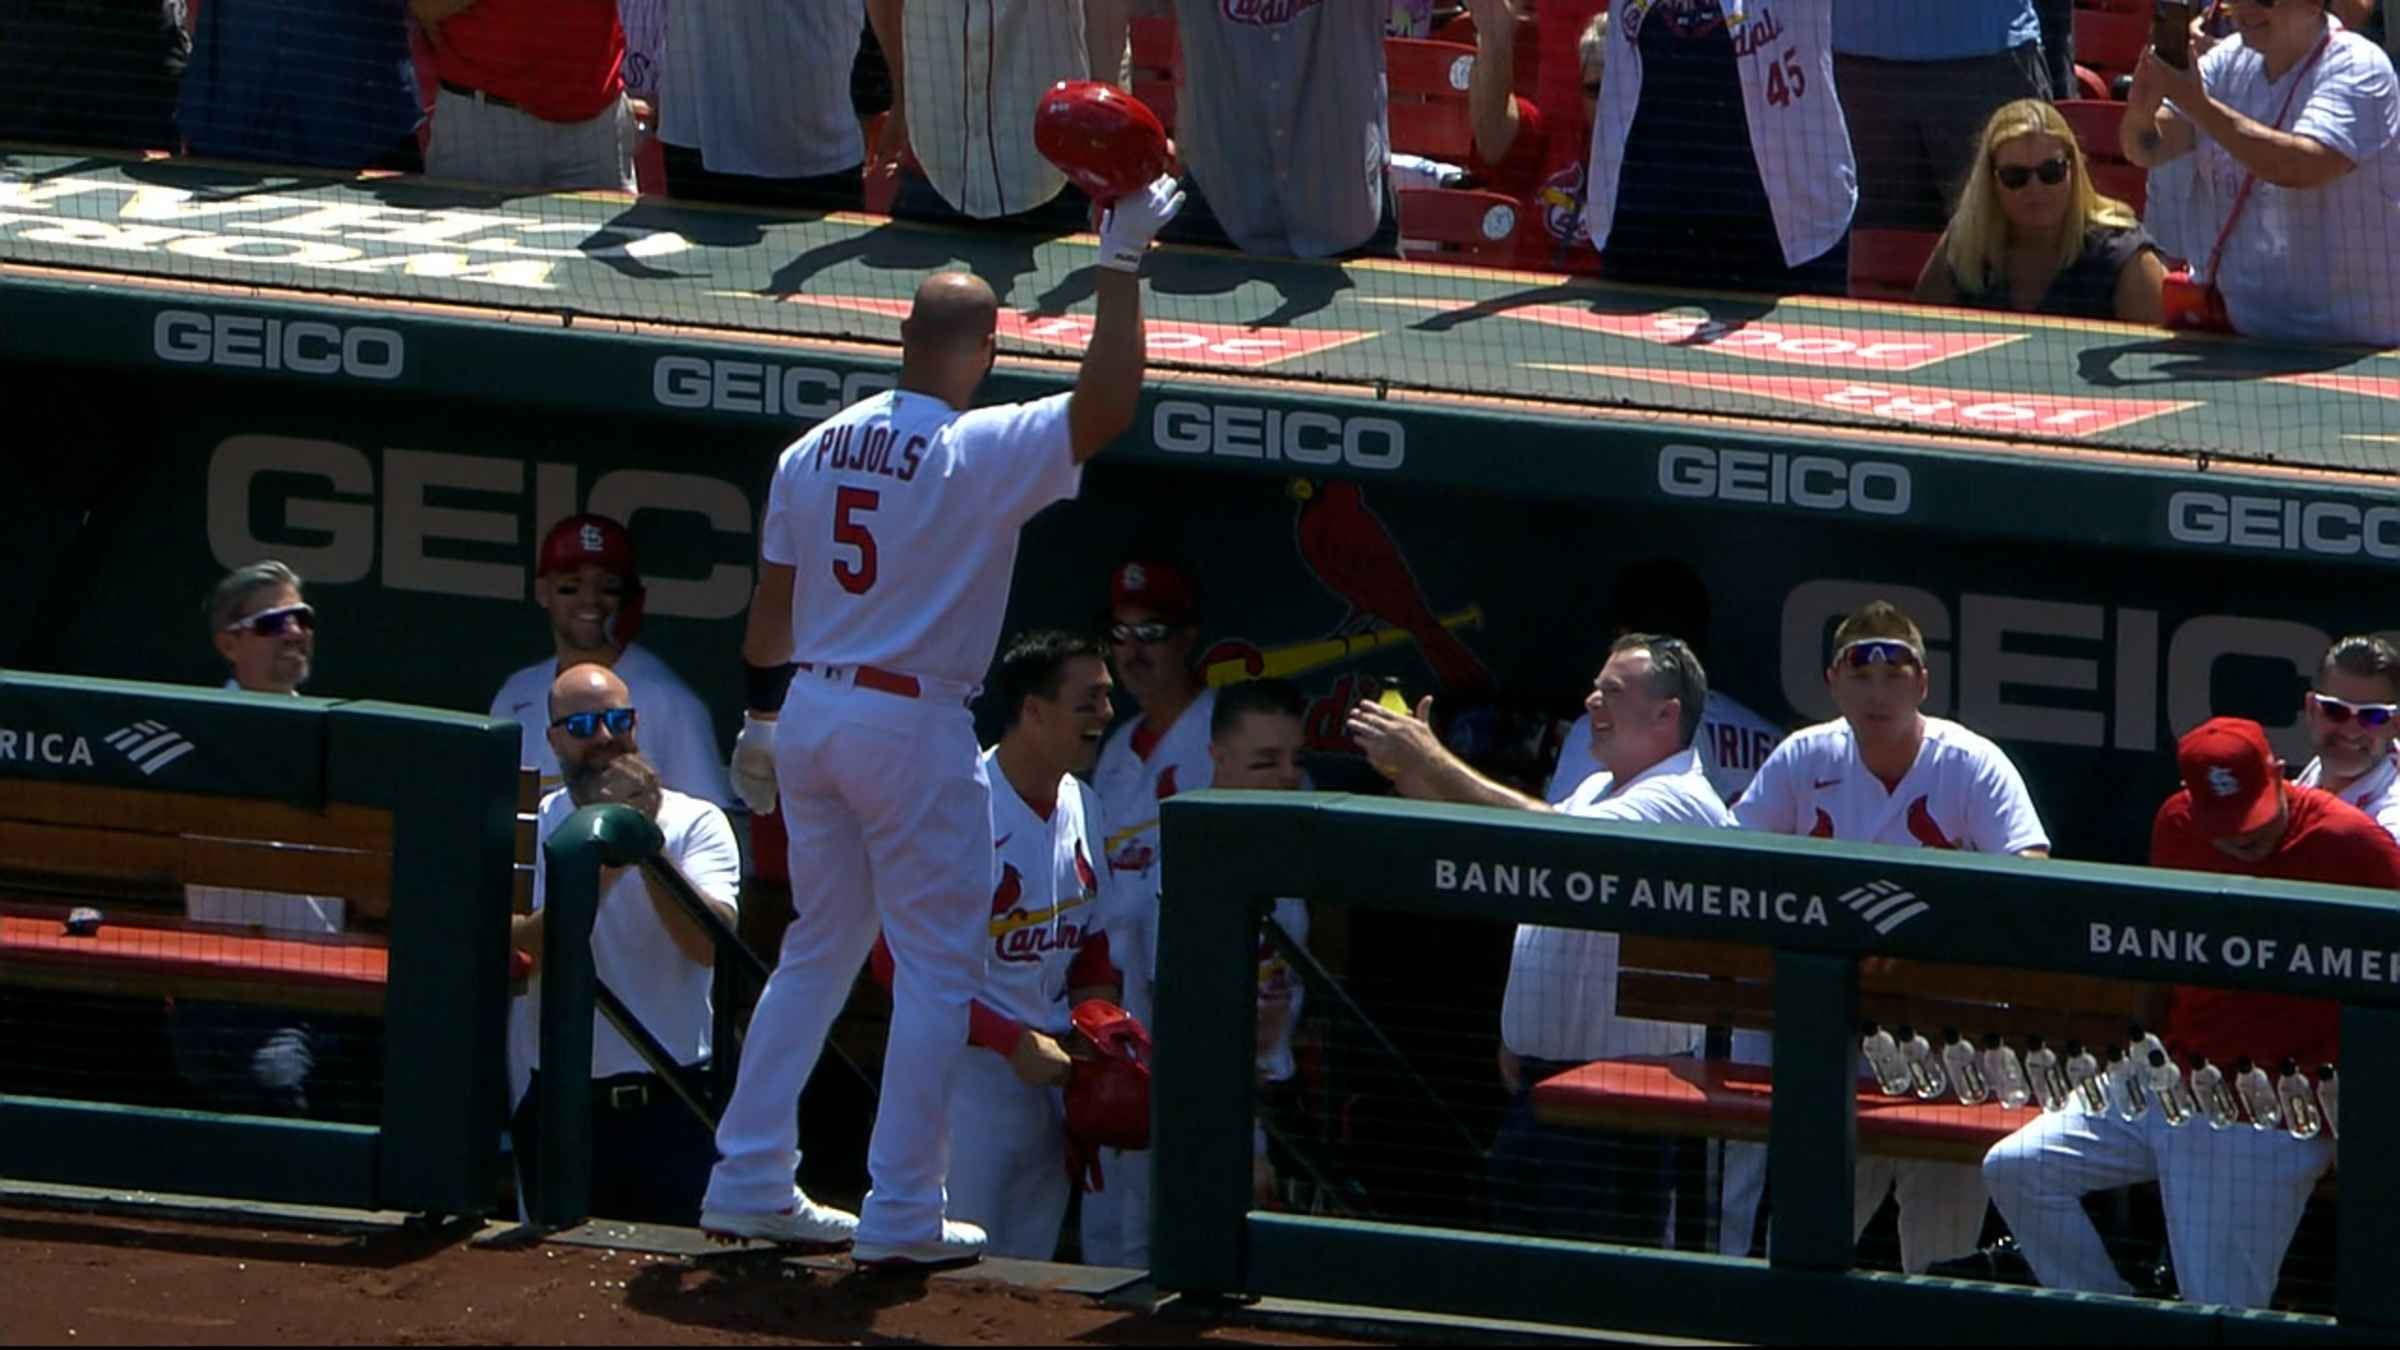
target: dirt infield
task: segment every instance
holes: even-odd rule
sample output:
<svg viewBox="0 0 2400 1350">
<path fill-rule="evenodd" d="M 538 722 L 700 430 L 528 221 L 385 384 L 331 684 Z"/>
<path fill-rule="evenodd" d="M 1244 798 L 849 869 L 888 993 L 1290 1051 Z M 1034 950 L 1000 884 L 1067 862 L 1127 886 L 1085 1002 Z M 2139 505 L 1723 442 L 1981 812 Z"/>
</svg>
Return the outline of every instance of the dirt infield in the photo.
<svg viewBox="0 0 2400 1350">
<path fill-rule="evenodd" d="M 922 1280 L 806 1269 L 759 1254 L 688 1260 L 553 1245 L 509 1251 L 469 1248 L 460 1234 L 391 1233 L 354 1237 L 56 1211 L 0 1209 L 0 1344 L 232 1345 L 290 1343 L 341 1345 L 556 1344 L 975 1344 L 1176 1346 L 1214 1343 L 1336 1345 L 1377 1344 L 1203 1319 L 1179 1311 L 1133 1312 L 1101 1306 L 1088 1298 L 962 1279 Z"/>
</svg>

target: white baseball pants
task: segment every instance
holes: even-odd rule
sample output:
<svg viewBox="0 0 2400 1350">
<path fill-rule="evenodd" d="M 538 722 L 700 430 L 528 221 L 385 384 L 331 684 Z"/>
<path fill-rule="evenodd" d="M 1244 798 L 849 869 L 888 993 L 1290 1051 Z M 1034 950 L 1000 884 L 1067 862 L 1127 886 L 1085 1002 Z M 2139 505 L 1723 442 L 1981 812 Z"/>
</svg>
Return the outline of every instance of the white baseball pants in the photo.
<svg viewBox="0 0 2400 1350">
<path fill-rule="evenodd" d="M 1983 1180 L 2042 1284 L 2054 1288 L 2122 1294 L 2133 1292 L 2117 1272 L 2079 1200 L 2085 1193 L 2157 1179 L 2161 1186 L 2167 1231 L 2181 1296 L 2186 1301 L 2255 1309 L 2269 1306 L 2286 1252 L 2316 1181 L 2333 1162 L 2334 1147 L 2328 1139 L 2297 1140 L 2280 1130 L 2258 1131 L 2245 1123 L 2219 1132 L 2200 1119 L 2170 1128 L 2156 1108 L 2130 1124 L 2113 1115 L 2087 1116 L 2078 1111 L 2046 1113 L 1992 1148 L 1982 1164 Z"/>
<path fill-rule="evenodd" d="M 1104 1190 L 1083 1196 L 1080 1228 L 1084 1262 L 1088 1264 L 1147 1270 L 1151 1262 L 1151 1150 L 1125 1151 L 1103 1149 L 1100 1156 Z"/>
<path fill-rule="evenodd" d="M 1064 1102 L 1059 1089 L 1030 1086 L 1019 1080 L 1006 1061 L 991 1051 L 971 1047 L 963 1057 L 948 1109 L 952 1151 L 948 1182 L 948 1216 L 980 1225 L 988 1232 L 988 1255 L 1048 1262 L 1056 1256 L 1071 1188 L 1065 1166 Z"/>
<path fill-rule="evenodd" d="M 793 684 L 779 717 L 775 754 L 796 910 L 744 1044 L 736 1087 L 716 1135 L 720 1159 L 707 1190 L 708 1207 L 750 1212 L 777 1212 L 792 1203 L 799 1137 L 796 1102 L 881 928 L 894 958 L 893 1013 L 868 1161 L 871 1183 L 857 1236 L 862 1243 L 935 1242 L 941 1231 L 950 1146 L 948 1105 L 955 1069 L 966 1048 L 968 1002 L 983 979 L 989 898 L 994 884 L 990 795 L 968 711 L 957 696 L 907 699 L 802 675 Z"/>
</svg>

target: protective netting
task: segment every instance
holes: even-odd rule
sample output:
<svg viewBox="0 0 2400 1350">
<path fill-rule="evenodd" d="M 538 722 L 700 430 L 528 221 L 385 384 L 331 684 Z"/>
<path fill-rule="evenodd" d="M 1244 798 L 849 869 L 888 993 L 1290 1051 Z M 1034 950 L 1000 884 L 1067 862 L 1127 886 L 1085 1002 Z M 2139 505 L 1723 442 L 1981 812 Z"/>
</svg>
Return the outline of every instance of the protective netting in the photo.
<svg viewBox="0 0 2400 1350">
<path fill-rule="evenodd" d="M 0 17 L 1 261 L 888 344 L 918 278 L 963 263 L 1001 290 L 1008 351 L 1071 357 L 1087 336 L 1090 205 L 1030 149 L 1031 106 L 1052 80 L 1097 75 L 1132 88 L 1172 127 L 1195 192 L 1151 264 L 1151 354 L 1159 366 L 1437 393 L 2389 472 L 2400 371 L 2368 349 L 2400 342 L 2400 124 L 2376 5 L 2334 0 L 2331 28 L 2315 3 L 2212 6 L 2200 21 L 2199 83 L 2140 63 L 2186 11 L 2141 0 L 1835 4 L 1830 0 L 1476 0 L 1472 5 L 1268 0 L 789 0 L 737 7 L 720 0 L 413 0 L 5 0 Z M 2211 263 L 2237 340 L 2160 326 L 2162 314 L 2208 293 L 2161 280 L 2177 260 Z M 2289 130 L 2261 151 L 2218 113 Z M 2196 111 L 2152 115 L 2163 92 Z"/>
</svg>

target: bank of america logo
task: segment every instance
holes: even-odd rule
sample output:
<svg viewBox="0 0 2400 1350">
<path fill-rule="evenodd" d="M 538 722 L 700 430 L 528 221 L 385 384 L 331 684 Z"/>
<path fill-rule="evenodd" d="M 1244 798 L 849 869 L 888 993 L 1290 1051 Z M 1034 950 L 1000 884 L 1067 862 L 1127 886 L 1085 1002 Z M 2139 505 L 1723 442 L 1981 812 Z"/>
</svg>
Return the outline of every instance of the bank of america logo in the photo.
<svg viewBox="0 0 2400 1350">
<path fill-rule="evenodd" d="M 1839 902 L 1850 908 L 1879 932 L 1886 935 L 1929 910 L 1930 906 L 1916 899 L 1913 893 L 1890 881 L 1875 881 L 1855 888 L 1838 897 Z"/>
<path fill-rule="evenodd" d="M 123 727 L 104 738 L 105 742 L 125 756 L 145 776 L 151 775 L 195 749 L 194 744 L 161 722 L 146 720 Z"/>
</svg>

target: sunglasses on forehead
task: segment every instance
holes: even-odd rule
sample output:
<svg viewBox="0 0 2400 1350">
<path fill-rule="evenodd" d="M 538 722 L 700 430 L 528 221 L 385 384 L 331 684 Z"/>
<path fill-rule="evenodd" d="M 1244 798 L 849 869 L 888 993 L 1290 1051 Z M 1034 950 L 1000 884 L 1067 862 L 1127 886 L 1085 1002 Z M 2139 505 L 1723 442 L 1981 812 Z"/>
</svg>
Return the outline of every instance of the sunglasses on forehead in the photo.
<svg viewBox="0 0 2400 1350">
<path fill-rule="evenodd" d="M 2035 166 L 2011 165 L 1994 165 L 1994 176 L 2004 188 L 2013 191 L 2022 189 L 2037 176 L 2043 184 L 2054 186 L 2064 181 L 2069 171 L 2069 163 L 2064 156 L 2055 156 Z"/>
<path fill-rule="evenodd" d="M 224 628 L 225 633 L 245 632 L 262 637 L 280 637 L 293 627 L 302 632 L 314 632 L 314 609 L 306 603 L 267 609 L 229 622 Z"/>
<path fill-rule="evenodd" d="M 637 722 L 637 710 L 630 706 L 611 709 L 577 712 L 554 719 L 550 725 L 554 727 L 564 727 L 569 735 L 577 739 L 589 739 L 597 734 L 600 727 L 604 725 L 612 735 L 621 737 L 631 731 Z"/>
<path fill-rule="evenodd" d="M 2389 703 L 2354 703 L 2311 690 L 2310 697 L 2315 707 L 2328 722 L 2340 724 L 2355 718 L 2361 727 L 2378 728 L 2390 723 L 2396 714 L 2400 714 L 2400 705 Z"/>
<path fill-rule="evenodd" d="M 1907 642 L 1888 639 L 1864 639 L 1845 644 L 1834 653 L 1833 664 L 1854 669 L 1861 669 L 1877 665 L 1921 665 L 1920 654 Z"/>
<path fill-rule="evenodd" d="M 1155 644 L 1164 641 L 1176 631 L 1175 625 L 1160 621 L 1147 621 L 1138 623 L 1112 623 L 1107 630 L 1107 635 L 1114 642 L 1122 644 L 1131 643 Z"/>
</svg>

